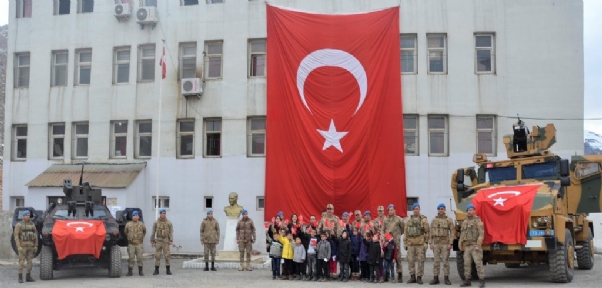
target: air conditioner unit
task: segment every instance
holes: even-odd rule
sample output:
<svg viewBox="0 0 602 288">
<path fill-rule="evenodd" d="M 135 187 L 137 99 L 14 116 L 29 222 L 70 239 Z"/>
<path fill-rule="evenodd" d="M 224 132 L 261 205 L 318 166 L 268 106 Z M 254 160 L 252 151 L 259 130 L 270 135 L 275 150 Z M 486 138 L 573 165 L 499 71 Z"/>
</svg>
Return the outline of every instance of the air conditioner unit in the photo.
<svg viewBox="0 0 602 288">
<path fill-rule="evenodd" d="M 137 23 L 142 24 L 140 25 L 150 24 L 155 25 L 157 21 L 158 20 L 157 15 L 156 7 L 151 6 L 149 7 L 140 7 L 137 11 L 136 15 Z"/>
<path fill-rule="evenodd" d="M 196 96 L 200 97 L 203 93 L 202 84 L 202 82 L 200 78 L 186 78 L 181 80 L 181 92 L 184 97 L 192 96 Z"/>
<path fill-rule="evenodd" d="M 132 7 L 127 3 L 123 4 L 116 4 L 114 8 L 114 16 L 119 20 L 124 19 L 128 19 L 131 14 Z"/>
</svg>

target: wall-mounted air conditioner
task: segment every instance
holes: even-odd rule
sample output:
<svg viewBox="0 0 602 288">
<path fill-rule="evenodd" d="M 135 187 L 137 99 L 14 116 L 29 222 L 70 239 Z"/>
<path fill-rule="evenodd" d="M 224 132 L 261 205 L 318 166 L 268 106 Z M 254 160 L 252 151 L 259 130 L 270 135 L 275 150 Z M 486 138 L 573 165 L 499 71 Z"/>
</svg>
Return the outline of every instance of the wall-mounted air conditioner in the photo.
<svg viewBox="0 0 602 288">
<path fill-rule="evenodd" d="M 114 8 L 114 16 L 119 20 L 127 20 L 131 14 L 132 7 L 127 3 L 123 4 L 116 4 Z"/>
<path fill-rule="evenodd" d="M 141 24 L 143 29 L 145 25 L 153 25 L 153 29 L 156 24 L 158 20 L 156 7 L 150 6 L 148 7 L 140 7 L 137 11 L 136 15 L 137 23 Z"/>
<path fill-rule="evenodd" d="M 202 80 L 199 78 L 186 78 L 181 80 L 181 92 L 184 97 L 194 96 L 198 96 L 200 99 L 200 97 L 203 93 L 202 84 Z"/>
</svg>

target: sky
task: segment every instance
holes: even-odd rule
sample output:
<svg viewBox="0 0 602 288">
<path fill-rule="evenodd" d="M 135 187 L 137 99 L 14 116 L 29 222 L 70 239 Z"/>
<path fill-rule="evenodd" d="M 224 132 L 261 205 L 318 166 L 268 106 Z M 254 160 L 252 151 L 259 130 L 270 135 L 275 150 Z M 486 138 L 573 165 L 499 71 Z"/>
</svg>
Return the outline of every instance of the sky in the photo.
<svg viewBox="0 0 602 288">
<path fill-rule="evenodd" d="M 599 16 L 602 14 L 602 0 L 584 0 L 584 78 L 584 101 L 585 105 L 584 110 L 584 128 L 602 135 L 602 17 Z M 0 25 L 4 25 L 8 23 L 8 6 L 9 0 L 0 0 Z"/>
</svg>

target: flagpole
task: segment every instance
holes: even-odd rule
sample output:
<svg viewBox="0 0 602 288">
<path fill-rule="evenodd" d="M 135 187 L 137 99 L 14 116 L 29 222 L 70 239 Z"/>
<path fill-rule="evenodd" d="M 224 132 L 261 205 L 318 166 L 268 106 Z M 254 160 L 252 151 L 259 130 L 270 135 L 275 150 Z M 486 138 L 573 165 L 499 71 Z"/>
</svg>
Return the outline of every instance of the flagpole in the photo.
<svg viewBox="0 0 602 288">
<path fill-rule="evenodd" d="M 161 60 L 162 65 L 161 66 L 161 73 L 159 97 L 158 124 L 157 152 L 156 159 L 157 159 L 156 168 L 156 194 L 155 215 L 156 213 L 155 219 L 157 219 L 159 215 L 158 211 L 160 211 L 158 207 L 160 202 L 159 199 L 159 189 L 160 167 L 160 155 L 161 133 L 162 99 L 163 66 L 166 65 L 165 60 L 165 41 L 166 40 L 162 39 L 163 46 Z"/>
</svg>

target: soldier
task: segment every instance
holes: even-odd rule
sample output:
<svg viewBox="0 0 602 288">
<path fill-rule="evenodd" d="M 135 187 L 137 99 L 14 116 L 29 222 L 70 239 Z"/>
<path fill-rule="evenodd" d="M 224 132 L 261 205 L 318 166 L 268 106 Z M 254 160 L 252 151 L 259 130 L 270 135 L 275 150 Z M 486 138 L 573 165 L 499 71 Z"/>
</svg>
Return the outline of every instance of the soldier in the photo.
<svg viewBox="0 0 602 288">
<path fill-rule="evenodd" d="M 464 283 L 459 286 L 462 287 L 467 287 L 471 286 L 470 278 L 471 276 L 471 266 L 473 260 L 475 263 L 479 280 L 479 287 L 485 287 L 484 276 L 485 278 L 482 257 L 483 259 L 483 253 L 481 247 L 484 236 L 484 227 L 482 222 L 479 217 L 475 216 L 475 206 L 472 204 L 468 204 L 466 209 L 467 217 L 463 222 L 461 227 L 460 238 L 458 244 L 461 251 L 464 251 L 464 270 L 465 278 Z"/>
<path fill-rule="evenodd" d="M 450 269 L 448 260 L 453 241 L 456 237 L 452 219 L 446 215 L 446 207 L 444 203 L 440 203 L 437 207 L 438 213 L 436 217 L 432 220 L 430 228 L 430 249 L 433 250 L 434 256 L 434 279 L 428 284 L 433 285 L 440 283 L 438 277 L 440 270 L 440 263 L 443 262 L 444 282 L 447 285 L 451 285 L 449 278 Z"/>
<path fill-rule="evenodd" d="M 353 221 L 352 225 L 351 223 L 352 227 L 359 229 L 357 230 L 359 230 L 363 221 L 362 214 L 360 210 L 355 210 L 354 214 L 355 216 L 355 221 Z"/>
<path fill-rule="evenodd" d="M 384 206 L 378 206 L 377 209 L 378 213 L 378 217 L 377 217 L 373 220 L 373 224 L 374 232 L 377 233 L 381 233 L 385 218 L 384 210 Z M 384 240 L 384 234 L 381 234 L 380 237 L 381 240 Z"/>
<path fill-rule="evenodd" d="M 411 277 L 407 283 L 414 283 L 423 284 L 422 279 L 421 279 L 424 272 L 425 253 L 424 252 L 426 242 L 429 238 L 429 224 L 426 216 L 420 214 L 420 206 L 417 202 L 412 205 L 413 215 L 409 217 L 405 225 L 404 238 L 404 245 L 406 246 L 409 268 Z M 418 271 L 416 271 L 415 263 L 418 259 Z"/>
<path fill-rule="evenodd" d="M 220 232 L 219 223 L 213 218 L 213 214 L 212 210 L 207 210 L 207 217 L 203 221 L 201 225 L 200 232 L 201 244 L 204 245 L 204 254 L 205 266 L 204 271 L 209 271 L 208 264 L 209 254 L 211 257 L 211 271 L 216 271 L 214 264 L 216 252 L 216 245 L 219 244 Z"/>
<path fill-rule="evenodd" d="M 27 260 L 27 265 L 26 282 L 36 282 L 31 276 L 32 264 L 32 260 L 34 257 L 38 247 L 38 233 L 35 225 L 31 222 L 29 209 L 23 212 L 23 220 L 16 225 L 14 231 L 14 239 L 18 252 L 19 259 L 18 274 L 18 279 L 19 283 L 23 283 L 23 279 L 22 275 L 24 263 Z"/>
<path fill-rule="evenodd" d="M 371 212 L 370 210 L 366 210 L 364 213 L 364 219 L 360 227 L 360 230 L 362 235 L 366 232 L 372 229 L 370 228 L 371 218 Z"/>
<path fill-rule="evenodd" d="M 335 235 L 339 235 L 342 230 L 341 231 L 338 222 L 339 224 L 339 218 L 335 215 L 334 214 L 334 207 L 331 203 L 327 205 L 326 215 L 321 219 L 319 224 L 318 226 L 318 230 L 320 234 L 325 232 L 325 230 L 329 229 L 333 231 Z"/>
<path fill-rule="evenodd" d="M 391 275 L 391 282 L 394 283 L 398 282 L 402 284 L 402 276 L 403 272 L 402 265 L 401 249 L 400 244 L 401 237 L 404 233 L 404 223 L 401 217 L 396 215 L 396 210 L 393 204 L 388 204 L 388 213 L 389 215 L 385 218 L 381 232 L 381 235 L 385 235 L 386 233 L 390 233 L 394 238 L 395 247 L 397 248 L 397 256 L 395 260 L 396 264 L 397 280 L 394 279 L 394 275 Z"/>
<path fill-rule="evenodd" d="M 139 221 L 139 211 L 132 211 L 132 221 L 128 222 L 124 228 L 124 232 L 127 236 L 128 244 L 129 263 L 128 272 L 125 276 L 132 276 L 132 272 L 134 264 L 137 261 L 139 273 L 140 276 L 144 276 L 143 271 L 143 240 L 146 234 L 146 228 L 143 222 Z"/>
<path fill-rule="evenodd" d="M 160 218 L 153 223 L 153 228 L 150 240 L 153 247 L 155 247 L 155 270 L 153 275 L 159 275 L 159 268 L 160 264 L 161 254 L 163 254 L 165 258 L 166 272 L 167 275 L 172 275 L 170 268 L 170 246 L 173 242 L 173 226 L 171 222 L 166 218 L 166 210 L 161 208 L 160 213 Z"/>
<path fill-rule="evenodd" d="M 239 247 L 240 256 L 239 267 L 238 271 L 252 271 L 250 264 L 251 257 L 252 245 L 256 239 L 256 230 L 253 222 L 248 216 L 248 211 L 243 209 L 242 214 L 242 218 L 237 224 L 236 229 L 236 233 L 237 243 Z M 246 255 L 246 268 L 244 268 L 243 263 L 245 259 L 245 253 Z"/>
</svg>

